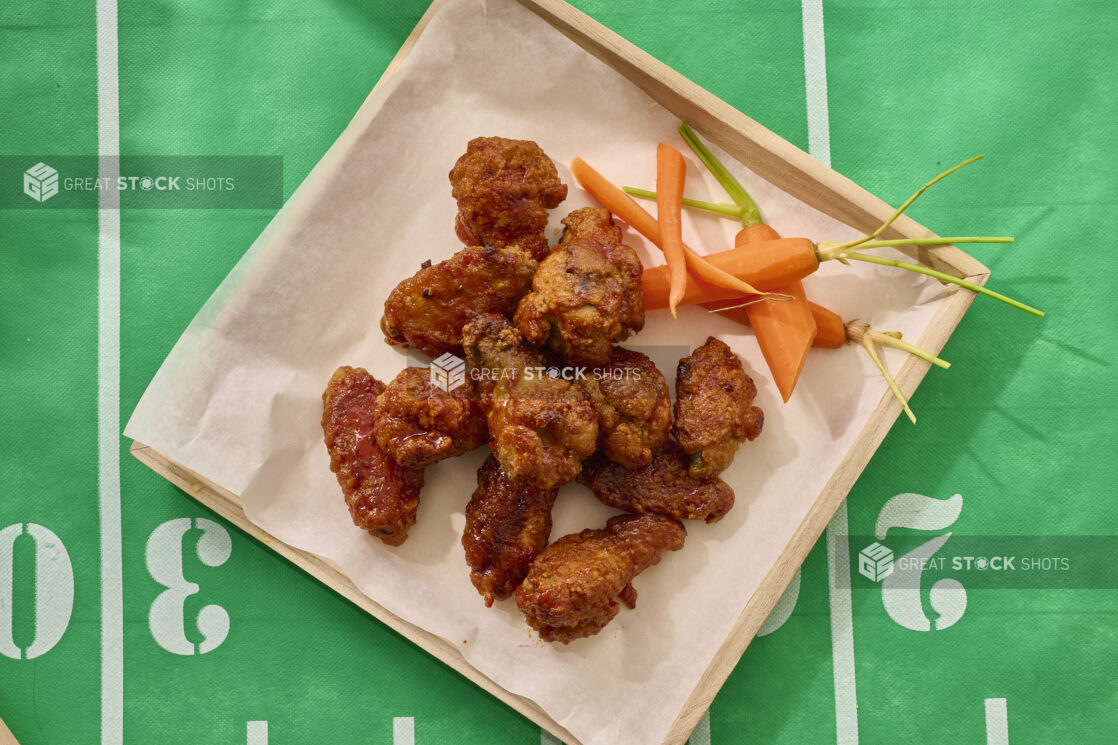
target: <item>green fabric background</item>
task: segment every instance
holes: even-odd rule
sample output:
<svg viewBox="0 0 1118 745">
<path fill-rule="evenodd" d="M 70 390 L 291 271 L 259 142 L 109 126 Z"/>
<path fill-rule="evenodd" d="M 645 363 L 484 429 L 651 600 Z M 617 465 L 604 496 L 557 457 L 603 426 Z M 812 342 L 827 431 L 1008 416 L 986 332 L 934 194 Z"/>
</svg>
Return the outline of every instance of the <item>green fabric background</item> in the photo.
<svg viewBox="0 0 1118 745">
<path fill-rule="evenodd" d="M 961 492 L 966 504 L 952 531 L 962 534 L 1117 534 L 1114 369 L 1118 346 L 1107 289 L 1118 268 L 1105 217 L 1118 189 L 1114 143 L 1118 138 L 1118 5 L 1102 0 L 953 2 L 824 0 L 833 167 L 888 201 L 898 202 L 931 173 L 978 151 L 988 159 L 939 186 L 912 209 L 913 217 L 941 232 L 1016 234 L 1017 244 L 976 248 L 998 289 L 1050 311 L 1041 321 L 980 298 L 943 352 L 955 367 L 930 374 L 912 401 L 921 423 L 898 422 L 849 497 L 850 533 L 870 534 L 882 505 L 896 493 L 915 492 L 942 499 Z M 232 620 L 228 637 L 213 653 L 179 657 L 159 647 L 148 628 L 148 611 L 161 589 L 144 566 L 145 543 L 155 527 L 173 518 L 214 516 L 130 457 L 122 439 L 126 743 L 242 743 L 247 721 L 268 720 L 270 743 L 391 743 L 393 717 L 414 716 L 417 743 L 538 743 L 538 728 L 232 527 L 233 554 L 218 568 L 200 562 L 186 536 L 184 575 L 201 589 L 186 602 L 187 620 L 208 604 L 222 605 Z M 59 535 L 74 565 L 74 613 L 62 641 L 37 660 L 0 659 L 0 715 L 24 745 L 96 743 L 100 736 L 100 599 L 97 476 L 97 216 L 94 211 L 44 210 L 31 202 L 0 215 L 0 526 L 37 522 Z M 120 145 L 123 154 L 282 155 L 287 197 L 337 137 L 425 9 L 424 0 L 378 3 L 329 0 L 150 2 L 119 0 Z M 854 591 L 855 664 L 860 742 L 985 742 L 984 698 L 1007 699 L 1010 742 L 1113 743 L 1118 726 L 1118 590 L 1062 591 L 970 590 L 963 620 L 943 631 L 914 632 L 893 622 L 877 589 Z M 578 0 L 573 4 L 799 146 L 807 148 L 801 6 L 793 0 L 694 0 L 688 3 Z M 272 216 L 266 210 L 125 210 L 121 217 L 121 413 L 123 422 L 189 320 Z M 93 2 L 0 4 L 0 155 L 97 153 L 96 40 Z M 754 642 L 710 709 L 712 744 L 834 742 L 835 720 L 826 548 L 822 540 L 806 561 L 796 610 L 782 628 Z M 14 562 L 13 639 L 27 648 L 35 631 L 34 548 L 27 536 L 17 539 Z"/>
</svg>

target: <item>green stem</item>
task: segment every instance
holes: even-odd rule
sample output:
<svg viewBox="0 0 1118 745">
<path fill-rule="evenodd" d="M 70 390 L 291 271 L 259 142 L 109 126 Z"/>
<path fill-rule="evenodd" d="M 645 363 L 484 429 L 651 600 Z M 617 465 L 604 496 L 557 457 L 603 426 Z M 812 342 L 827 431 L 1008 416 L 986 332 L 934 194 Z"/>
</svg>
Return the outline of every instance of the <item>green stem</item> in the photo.
<svg viewBox="0 0 1118 745">
<path fill-rule="evenodd" d="M 840 259 L 854 260 L 903 269 L 923 274 L 940 280 L 958 285 L 974 292 L 986 295 L 1021 310 L 1041 318 L 1045 316 L 1044 312 L 969 281 L 926 267 L 910 263 L 852 251 L 843 253 Z"/>
<path fill-rule="evenodd" d="M 687 123 L 682 121 L 678 132 L 695 154 L 719 182 L 735 204 L 741 208 L 741 223 L 743 227 L 762 223 L 763 221 L 759 208 L 742 186 L 737 180 L 701 141 Z"/>
<path fill-rule="evenodd" d="M 859 247 L 881 235 L 894 221 L 910 207 L 923 192 L 944 178 L 965 166 L 985 157 L 980 154 L 957 164 L 926 183 L 921 187 L 893 213 L 893 215 L 889 218 L 871 234 L 847 243 L 842 246 L 845 248 L 852 248 Z"/>
<path fill-rule="evenodd" d="M 900 349 L 940 367 L 944 369 L 949 369 L 952 364 L 940 358 L 921 348 L 911 344 L 888 332 L 877 332 L 871 331 L 870 336 L 875 342 Z"/>
<path fill-rule="evenodd" d="M 723 216 L 740 219 L 742 214 L 741 208 L 734 204 L 716 203 L 683 197 L 682 206 L 705 210 Z M 630 186 L 622 186 L 623 191 L 635 197 L 652 200 L 656 200 L 657 192 Z"/>
<path fill-rule="evenodd" d="M 1014 243 L 1014 238 L 1010 236 L 965 236 L 961 237 L 941 237 L 894 239 L 869 241 L 858 245 L 858 249 L 916 245 L 944 246 L 962 243 Z"/>
<path fill-rule="evenodd" d="M 864 337 L 861 344 L 877 367 L 885 379 L 894 396 L 901 404 L 905 413 L 914 425 L 916 422 L 916 417 L 892 376 L 881 360 L 877 353 L 872 340 L 868 337 Z"/>
</svg>

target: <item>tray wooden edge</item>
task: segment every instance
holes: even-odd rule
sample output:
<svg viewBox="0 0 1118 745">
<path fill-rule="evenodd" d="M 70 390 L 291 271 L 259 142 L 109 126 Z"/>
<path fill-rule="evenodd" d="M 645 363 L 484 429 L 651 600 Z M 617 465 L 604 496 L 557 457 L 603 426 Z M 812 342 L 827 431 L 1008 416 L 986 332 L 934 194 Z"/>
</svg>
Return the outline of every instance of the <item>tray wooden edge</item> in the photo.
<svg viewBox="0 0 1118 745">
<path fill-rule="evenodd" d="M 860 230 L 869 231 L 892 213 L 890 206 L 562 0 L 518 0 L 570 39 L 619 72 L 664 106 L 768 181 L 832 217 Z M 902 408 L 887 392 L 852 447 L 745 608 L 660 745 L 683 745 L 702 716 L 894 422 Z M 130 454 L 203 504 L 564 742 L 581 744 L 531 700 L 507 691 L 468 663 L 455 645 L 397 617 L 359 591 L 335 564 L 317 555 L 294 548 L 258 528 L 245 515 L 240 498 L 143 443 L 133 441 Z M 984 285 L 990 270 L 955 246 L 905 250 L 914 260 Z M 970 292 L 954 292 L 939 308 L 918 344 L 935 353 L 941 350 L 975 297 Z M 450 0 L 433 0 L 361 106 L 374 105 L 375 94 L 401 65 L 432 18 Z M 929 366 L 911 357 L 896 375 L 897 384 L 908 396 L 915 390 Z M 930 236 L 935 234 L 904 215 L 886 235 L 894 237 Z"/>
<path fill-rule="evenodd" d="M 19 745 L 19 744 L 15 737 L 1 719 L 0 721 L 0 745 Z"/>
<path fill-rule="evenodd" d="M 246 515 L 239 497 L 140 441 L 133 441 L 128 451 L 146 466 L 181 489 L 188 495 L 350 601 L 369 614 L 458 672 L 526 717 L 566 742 L 578 745 L 578 741 L 531 700 L 507 691 L 467 662 L 455 645 L 396 616 L 361 592 L 336 564 L 318 555 L 301 550 L 281 541 L 257 526 Z"/>
</svg>

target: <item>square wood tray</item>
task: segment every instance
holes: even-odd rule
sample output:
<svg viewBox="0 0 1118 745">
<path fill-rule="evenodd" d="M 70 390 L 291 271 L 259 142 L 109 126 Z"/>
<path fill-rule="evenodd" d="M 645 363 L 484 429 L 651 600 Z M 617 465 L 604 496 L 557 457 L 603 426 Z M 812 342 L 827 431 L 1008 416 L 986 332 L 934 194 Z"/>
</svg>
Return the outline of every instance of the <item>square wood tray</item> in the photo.
<svg viewBox="0 0 1118 745">
<path fill-rule="evenodd" d="M 518 0 L 560 32 L 631 81 L 660 104 L 765 179 L 809 205 L 860 231 L 869 232 L 891 215 L 893 208 L 561 0 Z M 685 742 L 901 411 L 899 403 L 887 391 L 858 437 L 735 624 L 661 745 L 681 745 Z M 530 700 L 505 690 L 469 664 L 453 644 L 401 619 L 367 597 L 332 562 L 289 546 L 263 531 L 247 519 L 239 496 L 218 486 L 141 442 L 133 442 L 130 452 L 149 467 L 228 520 L 569 745 L 581 743 Z M 913 259 L 938 270 L 984 285 L 989 275 L 987 268 L 954 246 L 904 249 Z M 955 291 L 940 304 L 919 345 L 935 353 L 942 348 L 973 300 L 973 292 Z M 432 18 L 448 0 L 434 0 L 374 88 L 374 92 L 396 71 Z M 913 392 L 927 370 L 927 364 L 910 356 L 896 376 L 896 383 L 907 396 Z M 927 237 L 935 235 L 904 215 L 892 227 L 886 237 Z"/>
</svg>

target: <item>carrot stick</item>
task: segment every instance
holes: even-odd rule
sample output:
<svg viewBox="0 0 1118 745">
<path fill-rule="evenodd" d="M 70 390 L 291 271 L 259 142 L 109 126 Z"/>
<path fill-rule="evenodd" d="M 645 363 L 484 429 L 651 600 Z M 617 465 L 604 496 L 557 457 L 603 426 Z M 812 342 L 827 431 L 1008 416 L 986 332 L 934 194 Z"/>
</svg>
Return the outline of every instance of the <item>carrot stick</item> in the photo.
<svg viewBox="0 0 1118 745">
<path fill-rule="evenodd" d="M 842 317 L 825 307 L 809 300 L 808 305 L 818 331 L 811 345 L 815 348 L 839 349 L 849 340 Z M 702 304 L 704 308 L 718 311 L 719 316 L 747 326 L 751 325 L 749 316 L 746 312 L 748 306 L 741 307 L 741 300 L 722 300 Z"/>
<path fill-rule="evenodd" d="M 782 237 L 771 226 L 765 223 L 756 223 L 745 226 L 735 235 L 735 247 L 740 247 L 747 244 L 773 240 L 778 240 Z"/>
<path fill-rule="evenodd" d="M 682 154 L 674 148 L 664 143 L 659 143 L 657 149 L 657 216 L 661 237 L 661 247 L 664 253 L 669 274 L 669 308 L 673 318 L 677 315 L 676 308 L 685 291 L 687 283 L 686 259 L 683 245 L 681 216 L 686 167 Z"/>
<path fill-rule="evenodd" d="M 773 379 L 785 402 L 789 400 L 818 331 L 813 312 L 801 282 L 797 280 L 779 288 L 779 292 L 792 298 L 789 302 L 771 303 L 753 303 L 741 309 L 754 331 L 757 341 Z M 735 237 L 735 248 L 748 248 L 752 242 L 760 243 L 779 239 L 779 234 L 770 226 L 763 222 L 745 226 Z M 709 309 L 719 303 L 702 303 Z M 843 322 L 838 318 L 840 334 Z"/>
<path fill-rule="evenodd" d="M 659 223 L 622 190 L 607 180 L 580 158 L 575 157 L 570 164 L 571 172 L 581 187 L 619 218 L 623 220 L 657 246 L 662 248 Z M 711 263 L 708 257 L 701 256 L 685 245 L 683 247 L 688 269 L 710 285 L 736 291 L 737 296 L 758 294 L 763 295 L 769 294 L 754 287 L 747 280 Z M 668 294 L 664 294 L 664 304 L 657 307 L 666 307 Z"/>
<path fill-rule="evenodd" d="M 711 266 L 740 278 L 759 290 L 771 291 L 809 275 L 818 268 L 814 245 L 808 238 L 784 238 L 754 243 L 704 257 Z M 739 289 L 729 289 L 689 276 L 685 292 L 678 305 L 687 305 L 716 300 L 739 298 L 739 303 L 755 299 L 762 292 L 757 292 L 744 297 Z M 645 306 L 648 310 L 668 307 L 670 288 L 670 275 L 667 267 L 662 265 L 645 270 L 642 276 Z"/>
<path fill-rule="evenodd" d="M 847 340 L 845 326 L 840 315 L 826 308 L 813 302 L 808 302 L 817 327 L 817 333 L 812 346 L 824 348 L 841 348 Z"/>
</svg>

